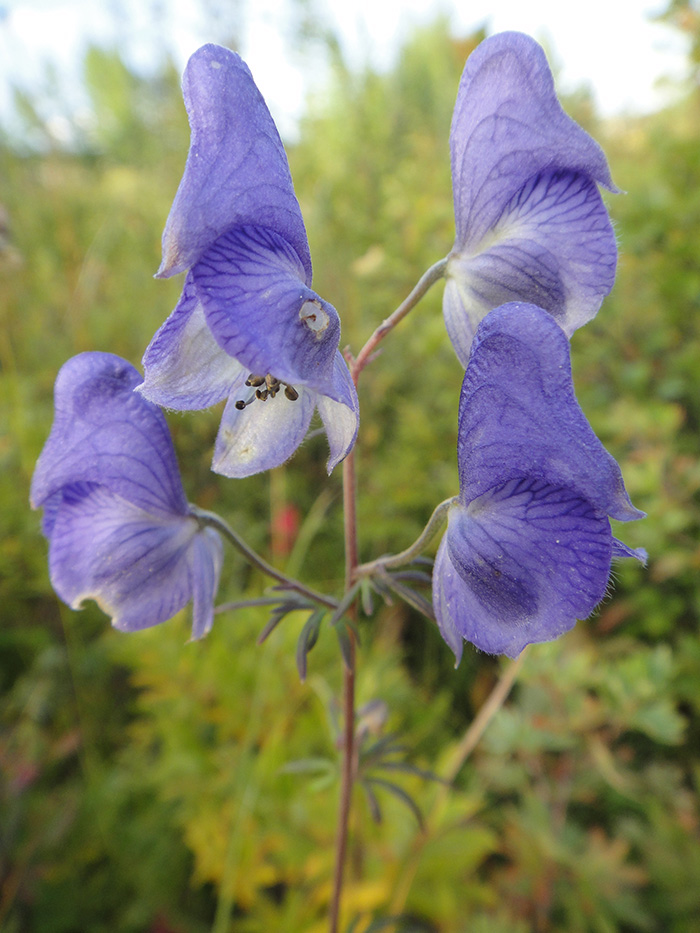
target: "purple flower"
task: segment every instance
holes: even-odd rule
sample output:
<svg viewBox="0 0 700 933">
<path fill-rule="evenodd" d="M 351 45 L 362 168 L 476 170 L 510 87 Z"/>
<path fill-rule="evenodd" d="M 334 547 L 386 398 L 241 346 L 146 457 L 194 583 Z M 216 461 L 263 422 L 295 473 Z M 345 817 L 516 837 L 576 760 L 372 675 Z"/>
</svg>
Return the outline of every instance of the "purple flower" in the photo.
<svg viewBox="0 0 700 933">
<path fill-rule="evenodd" d="M 598 183 L 615 192 L 605 157 L 597 143 L 562 110 L 555 93 L 552 76 L 541 46 L 525 34 L 507 32 L 485 39 L 468 59 L 460 82 L 450 136 L 456 231 L 456 240 L 448 259 L 443 307 L 447 329 L 460 361 L 466 366 L 470 344 L 479 321 L 492 309 L 511 300 L 535 303 L 551 314 L 569 336 L 595 315 L 614 282 L 617 252 L 612 226 L 597 187 Z"/>
<path fill-rule="evenodd" d="M 284 149 L 272 119 L 245 63 L 234 52 L 209 44 L 192 55 L 184 74 L 183 91 L 191 128 L 191 144 L 185 170 L 163 234 L 163 260 L 158 275 L 164 278 L 188 269 L 180 302 L 152 340 L 144 356 L 145 380 L 139 390 L 150 400 L 173 410 L 202 409 L 228 397 L 215 448 L 213 470 L 228 476 L 243 477 L 279 465 L 290 457 L 305 437 L 315 409 L 320 413 L 330 444 L 329 472 L 351 451 L 358 430 L 358 399 L 349 371 L 338 349 L 340 325 L 336 310 L 311 290 L 312 269 L 306 232 L 295 194 Z"/>
<path fill-rule="evenodd" d="M 218 533 L 201 526 L 185 499 L 171 438 L 162 411 L 133 391 L 142 378 L 130 364 L 113 354 L 82 353 L 68 361 L 59 372 L 55 388 L 55 418 L 51 433 L 38 461 L 31 485 L 31 505 L 44 508 L 42 529 L 49 542 L 49 566 L 52 585 L 60 597 L 75 609 L 87 599 L 94 599 L 121 631 L 134 631 L 164 622 L 193 600 L 193 638 L 200 638 L 210 631 L 223 551 Z"/>
<path fill-rule="evenodd" d="M 643 549 L 631 550 L 612 536 L 609 517 L 623 522 L 644 517 L 629 501 L 617 463 L 597 439 L 576 401 L 572 382 L 568 339 L 549 314 L 532 304 L 509 303 L 491 312 L 478 327 L 464 379 L 459 408 L 458 451 L 460 493 L 449 511 L 449 523 L 436 558 L 433 580 L 433 603 L 440 631 L 460 662 L 464 638 L 486 652 L 516 656 L 529 643 L 551 640 L 573 627 L 577 619 L 587 617 L 606 594 L 613 557 L 647 558 Z"/>
</svg>

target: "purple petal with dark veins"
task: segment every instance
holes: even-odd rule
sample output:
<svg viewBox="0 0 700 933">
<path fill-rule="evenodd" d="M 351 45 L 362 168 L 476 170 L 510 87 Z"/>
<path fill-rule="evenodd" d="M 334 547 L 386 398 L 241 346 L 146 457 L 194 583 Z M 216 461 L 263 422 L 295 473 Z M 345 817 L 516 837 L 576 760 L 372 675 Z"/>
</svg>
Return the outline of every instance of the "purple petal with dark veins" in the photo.
<svg viewBox="0 0 700 933">
<path fill-rule="evenodd" d="M 111 354 L 91 352 L 75 356 L 63 366 L 57 377 L 55 389 L 55 418 L 51 433 L 37 463 L 31 486 L 31 504 L 37 509 L 64 486 L 77 483 L 98 483 L 134 505 L 156 516 L 186 515 L 187 507 L 170 435 L 162 411 L 132 390 L 141 382 L 141 376 L 129 363 Z"/>
<path fill-rule="evenodd" d="M 569 488 L 590 502 L 598 514 L 626 521 L 642 517 L 643 513 L 633 507 L 626 492 L 619 467 L 594 434 L 576 400 L 572 381 L 568 339 L 550 315 L 533 305 L 512 302 L 491 312 L 482 322 L 476 334 L 462 388 L 459 413 L 458 453 L 460 477 L 460 498 L 464 505 L 509 480 L 529 476 L 553 486 Z"/>
<path fill-rule="evenodd" d="M 244 227 L 232 230 L 220 237 L 193 268 L 191 274 L 210 329 L 220 347 L 252 372 L 272 375 L 291 384 L 301 383 L 322 390 L 331 382 L 340 333 L 337 311 L 304 284 L 301 278 L 303 271 L 294 251 L 279 235 L 258 227 Z"/>
<path fill-rule="evenodd" d="M 463 586 L 453 581 L 453 598 L 445 600 L 453 626 L 460 635 L 486 652 L 517 656 L 527 643 L 551 640 L 573 627 L 577 619 L 587 617 L 605 594 L 611 563 L 612 537 L 608 518 L 598 514 L 592 505 L 570 489 L 563 489 L 529 477 L 496 487 L 465 507 L 458 505 L 451 510 L 446 538 L 448 556 Z"/>
<path fill-rule="evenodd" d="M 95 486 L 84 495 L 69 486 L 64 489 L 51 534 L 49 560 L 52 585 L 60 597 L 75 609 L 87 599 L 94 599 L 111 618 L 114 626 L 127 632 L 152 626 L 168 619 L 187 604 L 193 593 L 190 565 L 190 550 L 197 531 L 196 520 L 187 516 L 172 516 L 160 519 L 116 495 L 103 486 Z"/>
<path fill-rule="evenodd" d="M 248 68 L 238 55 L 224 48 L 210 44 L 202 47 L 190 58 L 183 77 L 183 93 L 191 129 L 191 142 L 184 173 L 168 218 L 163 236 L 163 260 L 158 274 L 164 278 L 190 268 L 223 233 L 235 225 L 254 224 L 269 228 L 291 244 L 304 271 L 303 280 L 310 285 L 312 270 L 305 227 L 294 191 L 285 151 L 272 118 Z"/>
<path fill-rule="evenodd" d="M 190 554 L 190 575 L 192 586 L 193 610 L 192 639 L 197 640 L 207 635 L 213 625 L 214 611 L 214 600 L 218 588 L 223 557 L 223 549 L 220 536 L 211 528 L 205 528 L 194 539 Z"/>
<path fill-rule="evenodd" d="M 74 500 L 88 495 L 93 490 L 98 488 L 98 484 L 77 482 L 63 486 L 47 497 L 41 505 L 43 511 L 42 518 L 42 532 L 47 539 L 50 540 L 58 511 L 63 501 L 64 493 L 69 494 Z"/>
<path fill-rule="evenodd" d="M 42 528 L 49 542 L 49 564 L 52 583 L 59 596 L 76 609 L 87 599 L 95 599 L 117 628 L 130 631 L 157 624 L 171 617 L 193 599 L 193 637 L 200 637 L 210 629 L 213 617 L 213 601 L 219 578 L 222 546 L 217 533 L 200 527 L 184 497 L 172 443 L 161 410 L 136 392 L 141 377 L 129 363 L 110 354 L 85 352 L 66 363 L 56 380 L 56 413 L 52 431 L 40 457 L 32 483 L 32 505 L 44 508 Z"/>
<path fill-rule="evenodd" d="M 444 535 L 439 547 L 434 564 L 432 599 L 437 624 L 442 637 L 456 656 L 455 668 L 459 665 L 463 652 L 464 638 L 456 624 L 456 619 L 468 617 L 470 612 L 468 592 L 465 584 L 458 575 L 449 555 L 446 535 Z"/>
<path fill-rule="evenodd" d="M 313 390 L 299 386 L 297 399 L 293 401 L 287 398 L 283 389 L 273 398 L 253 401 L 241 411 L 236 408 L 237 394 L 232 395 L 225 408 L 216 442 L 212 468 L 216 472 L 232 478 L 242 478 L 281 465 L 289 459 L 306 436 L 318 396 Z"/>
<path fill-rule="evenodd" d="M 597 143 L 562 110 L 555 93 L 552 75 L 542 48 L 531 37 L 515 32 L 506 32 L 492 36 L 481 43 L 468 59 L 460 83 L 452 123 L 450 140 L 457 235 L 456 249 L 468 252 L 482 240 L 498 221 L 506 204 L 532 179 L 540 174 L 564 170 L 588 176 L 597 183 L 615 191 L 604 154 Z"/>
<path fill-rule="evenodd" d="M 453 253 L 448 264 L 444 309 L 447 329 L 460 361 L 466 366 L 470 344 L 479 321 L 493 308 L 510 301 L 519 300 L 535 304 L 552 314 L 568 336 L 594 316 L 614 283 L 617 253 L 614 233 L 604 204 L 595 183 L 585 175 L 558 171 L 538 175 L 529 180 L 506 205 L 478 250 Z"/>
<path fill-rule="evenodd" d="M 553 639 L 590 614 L 606 593 L 612 558 L 632 557 L 645 562 L 644 549 L 631 549 L 612 537 L 609 516 L 626 521 L 644 516 L 629 501 L 618 465 L 597 439 L 576 401 L 572 384 L 568 339 L 550 315 L 532 304 L 510 303 L 488 313 L 476 332 L 460 398 L 458 441 L 460 497 L 450 509 L 448 526 L 434 568 L 433 601 L 440 631 L 459 661 L 461 636 L 485 651 L 516 656 L 529 643 Z"/>
<path fill-rule="evenodd" d="M 325 428 L 330 448 L 330 454 L 327 465 L 329 475 L 336 465 L 344 459 L 353 447 L 356 439 L 359 425 L 359 404 L 354 384 L 345 361 L 340 351 L 336 351 L 334 366 L 332 387 L 324 394 L 320 394 L 317 399 L 317 407 Z"/>
<path fill-rule="evenodd" d="M 182 295 L 175 309 L 157 332 L 146 350 L 143 360 L 145 373 L 143 382 L 137 389 L 144 397 L 163 407 L 178 410 L 197 410 L 207 408 L 228 397 L 235 382 L 245 379 L 249 371 L 224 351 L 215 340 L 208 325 L 194 286 L 188 273 Z"/>
</svg>

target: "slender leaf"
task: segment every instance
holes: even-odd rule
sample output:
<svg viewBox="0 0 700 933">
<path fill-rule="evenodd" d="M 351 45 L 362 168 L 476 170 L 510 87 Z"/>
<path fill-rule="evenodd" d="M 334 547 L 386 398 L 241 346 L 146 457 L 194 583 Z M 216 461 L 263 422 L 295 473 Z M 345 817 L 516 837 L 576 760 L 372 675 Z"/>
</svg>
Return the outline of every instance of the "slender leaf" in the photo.
<svg viewBox="0 0 700 933">
<path fill-rule="evenodd" d="M 269 636 L 283 619 L 287 612 L 277 613 L 273 612 L 257 639 L 257 645 L 262 645 Z"/>
<path fill-rule="evenodd" d="M 345 626 L 336 626 L 335 629 L 344 663 L 348 670 L 352 670 L 354 666 L 353 653 L 352 647 L 348 630 Z"/>
<path fill-rule="evenodd" d="M 309 652 L 316 645 L 319 635 L 322 621 L 326 613 L 324 609 L 318 609 L 310 614 L 300 634 L 297 645 L 296 660 L 300 678 L 303 683 L 305 681 L 307 672 L 307 657 Z"/>
<path fill-rule="evenodd" d="M 337 608 L 334 612 L 330 620 L 331 626 L 337 626 L 343 618 L 343 617 L 354 601 L 361 586 L 361 581 L 358 581 L 350 587 L 341 600 Z"/>
<path fill-rule="evenodd" d="M 313 774 L 326 773 L 335 769 L 335 763 L 330 759 L 319 756 L 314 756 L 291 761 L 284 765 L 279 769 L 279 773 L 286 774 Z"/>
<path fill-rule="evenodd" d="M 260 598 L 223 603 L 215 607 L 214 611 L 216 614 L 230 611 L 234 611 L 245 608 L 266 606 L 279 605 L 279 597 L 262 597 Z"/>
<path fill-rule="evenodd" d="M 394 743 L 398 737 L 398 733 L 392 732 L 382 737 L 362 752 L 362 761 L 368 761 L 382 758 L 387 755 L 396 754 L 405 754 L 408 750 L 406 746 Z"/>
<path fill-rule="evenodd" d="M 372 921 L 369 927 L 363 933 L 380 933 L 392 927 L 398 933 L 421 933 L 421 929 L 426 929 L 414 926 L 411 918 L 400 915 L 395 917 L 378 918 Z M 407 923 L 411 924 L 411 927 L 404 925 Z"/>
<path fill-rule="evenodd" d="M 432 575 L 423 571 L 413 570 L 405 570 L 403 571 L 399 571 L 392 574 L 393 579 L 403 582 L 411 582 L 420 585 L 424 585 L 428 586 L 432 585 Z"/>
<path fill-rule="evenodd" d="M 390 588 L 381 580 L 375 576 L 370 578 L 370 582 L 373 588 L 382 599 L 386 605 L 392 606 L 394 603 Z"/>
<path fill-rule="evenodd" d="M 360 583 L 360 594 L 362 609 L 365 616 L 370 617 L 374 614 L 374 601 L 372 595 L 372 589 L 371 582 L 368 578 L 363 578 Z"/>
<path fill-rule="evenodd" d="M 402 788 L 392 782 L 385 779 L 372 776 L 368 776 L 364 780 L 371 784 L 382 787 L 407 806 L 413 814 L 416 819 L 421 830 L 424 830 L 424 822 L 422 814 L 418 806 L 411 796 Z"/>
<path fill-rule="evenodd" d="M 371 816 L 376 825 L 382 823 L 382 815 L 380 806 L 376 795 L 367 780 L 361 779 L 360 783 L 367 796 L 367 800 Z"/>
<path fill-rule="evenodd" d="M 406 602 L 422 614 L 433 621 L 435 621 L 435 617 L 432 605 L 425 597 L 399 582 L 394 577 L 387 574 L 383 579 L 387 585 L 392 590 Z"/>
<path fill-rule="evenodd" d="M 385 770 L 392 770 L 410 774 L 427 780 L 437 782 L 449 786 L 450 782 L 446 781 L 434 773 L 414 765 L 409 762 L 397 761 L 381 761 L 376 764 L 376 767 Z"/>
</svg>

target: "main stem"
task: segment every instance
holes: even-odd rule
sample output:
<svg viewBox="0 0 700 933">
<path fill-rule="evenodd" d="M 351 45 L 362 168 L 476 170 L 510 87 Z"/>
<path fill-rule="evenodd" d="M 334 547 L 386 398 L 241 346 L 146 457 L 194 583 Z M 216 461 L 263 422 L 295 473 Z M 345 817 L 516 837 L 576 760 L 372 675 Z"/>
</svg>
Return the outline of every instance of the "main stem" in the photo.
<svg viewBox="0 0 700 933">
<path fill-rule="evenodd" d="M 355 743 L 355 657 L 356 649 L 354 631 L 348 627 L 350 647 L 349 656 L 343 664 L 343 754 L 341 770 L 341 787 L 336 842 L 336 856 L 330 912 L 330 933 L 338 933 L 339 918 L 348 840 L 348 830 L 353 786 L 357 768 L 357 757 Z M 348 359 L 350 371 L 356 388 L 361 374 L 379 343 L 412 309 L 434 283 L 444 276 L 447 259 L 443 259 L 427 270 L 404 301 L 374 332 L 355 359 Z M 343 494 L 345 541 L 345 592 L 353 585 L 358 562 L 355 460 L 353 451 L 343 461 Z"/>
<path fill-rule="evenodd" d="M 355 637 L 352 629 L 348 629 L 350 644 L 350 655 L 347 663 L 343 663 L 343 731 L 341 777 L 341 787 L 335 851 L 336 855 L 333 882 L 333 890 L 330 913 L 330 933 L 337 933 L 346 858 L 350 809 L 356 768 L 355 741 Z M 355 454 L 351 452 L 343 463 L 343 491 L 345 542 L 345 585 L 347 589 L 351 586 L 358 561 L 355 484 Z"/>
</svg>

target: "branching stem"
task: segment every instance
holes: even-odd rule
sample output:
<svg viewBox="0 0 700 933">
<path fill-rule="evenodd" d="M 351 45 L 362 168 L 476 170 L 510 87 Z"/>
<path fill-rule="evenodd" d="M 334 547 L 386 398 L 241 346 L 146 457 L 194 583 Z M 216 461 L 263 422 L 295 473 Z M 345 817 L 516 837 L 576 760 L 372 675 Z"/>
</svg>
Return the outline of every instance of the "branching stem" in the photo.
<svg viewBox="0 0 700 933">
<path fill-rule="evenodd" d="M 428 522 L 418 538 L 410 547 L 397 554 L 378 558 L 373 561 L 359 565 L 355 570 L 355 578 L 370 576 L 379 571 L 398 567 L 408 563 L 423 552 L 445 523 L 450 506 L 456 501 L 455 496 L 440 503 L 434 510 Z"/>
<path fill-rule="evenodd" d="M 378 326 L 352 363 L 351 368 L 353 379 L 356 386 L 360 375 L 380 341 L 409 313 L 427 292 L 431 286 L 444 277 L 447 260 L 447 256 L 426 270 L 410 293 L 394 312 Z"/>
<path fill-rule="evenodd" d="M 348 841 L 348 829 L 353 787 L 357 770 L 357 760 L 355 736 L 355 638 L 353 631 L 349 626 L 350 651 L 343 665 L 343 722 L 341 783 L 332 897 L 330 908 L 330 933 L 338 933 L 342 890 Z M 380 341 L 406 316 L 434 283 L 444 276 L 447 259 L 443 259 L 427 270 L 404 301 L 374 332 L 355 359 L 348 358 L 349 368 L 356 388 L 360 376 Z M 343 461 L 343 492 L 345 543 L 345 590 L 349 591 L 355 582 L 358 566 L 355 459 L 353 451 Z M 354 612 L 350 606 L 349 615 Z"/>
<path fill-rule="evenodd" d="M 217 514 L 191 506 L 191 511 L 194 517 L 204 526 L 211 527 L 221 533 L 226 540 L 241 553 L 250 564 L 288 589 L 307 597 L 315 603 L 335 610 L 338 606 L 338 601 L 332 597 L 322 594 L 287 576 L 270 565 L 259 555 Z"/>
</svg>

